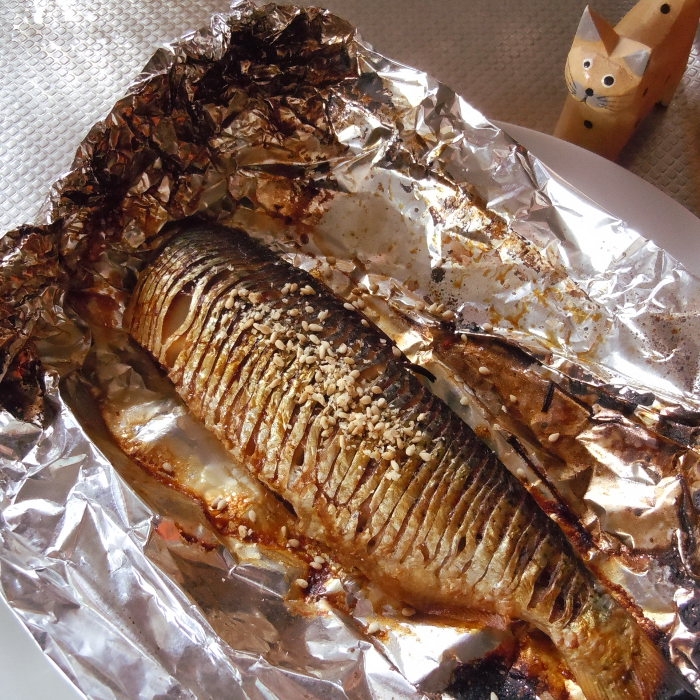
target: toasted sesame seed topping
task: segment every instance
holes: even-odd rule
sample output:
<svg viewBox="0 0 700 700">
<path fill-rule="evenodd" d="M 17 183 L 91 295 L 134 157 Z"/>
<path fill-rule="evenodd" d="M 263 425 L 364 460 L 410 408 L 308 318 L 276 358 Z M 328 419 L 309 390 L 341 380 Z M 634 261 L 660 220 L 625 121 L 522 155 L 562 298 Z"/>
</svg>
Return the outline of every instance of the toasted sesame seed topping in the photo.
<svg viewBox="0 0 700 700">
<path fill-rule="evenodd" d="M 316 293 L 314 289 L 314 288 L 309 285 L 305 285 L 302 289 L 301 287 L 300 293 L 304 296 L 313 295 Z"/>
<path fill-rule="evenodd" d="M 294 582 L 299 588 L 304 589 L 308 588 L 309 584 L 307 580 L 299 578 Z"/>
<path fill-rule="evenodd" d="M 550 434 L 547 438 L 549 442 L 553 443 L 557 441 L 561 435 L 557 432 L 555 432 Z"/>
<path fill-rule="evenodd" d="M 517 403 L 518 399 L 516 395 L 511 394 L 510 393 L 509 398 L 510 403 Z"/>
<path fill-rule="evenodd" d="M 379 632 L 383 629 L 382 628 L 377 621 L 373 621 L 368 624 L 368 625 L 366 629 L 367 633 L 371 635 Z"/>
<path fill-rule="evenodd" d="M 352 303 L 346 302 L 343 305 L 344 308 L 349 311 L 353 311 L 356 309 L 355 308 Z"/>
<path fill-rule="evenodd" d="M 486 376 L 491 374 L 491 370 L 488 367 L 484 366 L 480 366 L 478 369 L 479 374 Z"/>
<path fill-rule="evenodd" d="M 161 470 L 167 474 L 173 474 L 175 471 L 175 469 L 171 463 L 167 461 L 166 461 L 161 464 Z"/>
<path fill-rule="evenodd" d="M 297 539 L 295 538 L 291 538 L 287 540 L 287 546 L 290 548 L 294 549 L 299 547 L 301 542 Z"/>
<path fill-rule="evenodd" d="M 245 525 L 240 525 L 238 528 L 238 533 L 240 538 L 245 539 L 248 535 L 248 529 Z"/>
<path fill-rule="evenodd" d="M 410 607 L 406 606 L 401 609 L 401 614 L 405 617 L 411 617 L 415 615 L 416 614 L 416 610 Z"/>
</svg>

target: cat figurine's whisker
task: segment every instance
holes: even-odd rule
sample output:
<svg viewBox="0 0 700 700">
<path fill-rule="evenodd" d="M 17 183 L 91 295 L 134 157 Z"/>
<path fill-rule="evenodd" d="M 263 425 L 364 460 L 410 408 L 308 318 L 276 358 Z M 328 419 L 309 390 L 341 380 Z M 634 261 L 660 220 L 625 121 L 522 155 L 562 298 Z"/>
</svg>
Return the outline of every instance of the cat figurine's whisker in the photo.
<svg viewBox="0 0 700 700">
<path fill-rule="evenodd" d="M 568 95 L 553 134 L 615 160 L 639 123 L 657 103 L 668 105 L 683 75 L 700 17 L 700 0 L 640 0 L 615 27 L 587 6 L 584 11 L 565 65 L 564 76 Z"/>
</svg>

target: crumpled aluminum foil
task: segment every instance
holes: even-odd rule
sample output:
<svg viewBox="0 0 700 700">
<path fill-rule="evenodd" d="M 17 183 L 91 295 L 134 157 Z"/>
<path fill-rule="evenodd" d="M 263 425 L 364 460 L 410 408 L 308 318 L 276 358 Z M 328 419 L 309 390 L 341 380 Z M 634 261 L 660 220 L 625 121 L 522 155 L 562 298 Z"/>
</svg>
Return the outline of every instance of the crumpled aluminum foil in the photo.
<svg viewBox="0 0 700 700">
<path fill-rule="evenodd" d="M 127 343 L 118 325 L 136 275 L 170 223 L 192 215 L 243 226 L 371 312 L 411 358 L 435 376 L 434 388 L 488 440 L 511 469 L 568 516 L 561 518 L 593 565 L 625 592 L 663 632 L 661 642 L 690 680 L 698 684 L 700 611 L 698 412 L 698 282 L 668 255 L 577 193 L 445 86 L 370 49 L 346 22 L 323 11 L 240 2 L 204 28 L 157 52 L 129 91 L 80 144 L 72 170 L 53 187 L 40 222 L 4 234 L 2 247 L 0 470 L 0 580 L 5 596 L 59 668 L 89 697 L 449 697 L 469 697 L 478 678 L 484 693 L 535 697 L 526 653 L 513 652 L 513 633 L 411 616 L 350 572 L 333 569 L 301 595 L 293 582 L 309 573 L 303 559 L 251 545 L 247 531 L 217 536 L 197 504 L 141 470 L 123 453 L 112 434 L 117 416 L 150 413 L 144 444 L 173 441 L 187 446 L 190 464 L 200 460 L 202 501 L 212 502 L 224 471 L 249 502 L 264 498 L 212 444 L 198 439 L 147 359 Z M 529 424 L 505 398 L 499 380 L 479 373 L 482 350 L 501 352 L 525 390 L 545 392 L 538 425 Z M 548 440 L 562 396 L 589 407 L 587 419 L 557 440 Z M 565 691 L 553 665 L 541 697 L 558 697 Z M 585 453 L 586 468 L 560 452 L 574 442 Z M 454 350 L 454 337 L 465 336 L 475 357 Z"/>
</svg>

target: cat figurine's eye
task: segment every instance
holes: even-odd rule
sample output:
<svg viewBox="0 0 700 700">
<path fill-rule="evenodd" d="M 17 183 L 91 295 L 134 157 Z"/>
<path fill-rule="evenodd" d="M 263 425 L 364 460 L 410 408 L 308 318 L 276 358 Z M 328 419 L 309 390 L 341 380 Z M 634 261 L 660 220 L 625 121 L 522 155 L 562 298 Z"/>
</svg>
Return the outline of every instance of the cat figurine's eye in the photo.
<svg viewBox="0 0 700 700">
<path fill-rule="evenodd" d="M 657 103 L 668 104 L 685 70 L 700 16 L 700 0 L 639 0 L 615 27 L 589 7 L 585 9 L 567 59 L 565 76 L 568 95 L 554 132 L 558 136 L 612 159 L 617 158 L 639 123 Z M 605 89 L 593 90 L 598 83 Z"/>
</svg>

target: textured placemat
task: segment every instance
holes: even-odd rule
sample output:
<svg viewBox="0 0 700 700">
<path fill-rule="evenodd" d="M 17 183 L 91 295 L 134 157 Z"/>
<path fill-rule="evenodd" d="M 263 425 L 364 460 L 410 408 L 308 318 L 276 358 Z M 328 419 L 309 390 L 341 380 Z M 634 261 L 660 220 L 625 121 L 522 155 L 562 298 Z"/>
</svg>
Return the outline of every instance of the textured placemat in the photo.
<svg viewBox="0 0 700 700">
<path fill-rule="evenodd" d="M 0 6 L 0 186 L 3 205 L 0 209 L 0 232 L 34 219 L 51 183 L 69 168 L 75 148 L 92 124 L 100 118 L 123 92 L 158 45 L 206 23 L 211 13 L 228 9 L 227 1 L 150 0 L 125 2 L 114 0 L 5 0 Z M 450 86 L 491 119 L 515 123 L 550 134 L 565 96 L 562 68 L 585 2 L 552 3 L 545 0 L 504 0 L 498 4 L 488 0 L 448 0 L 429 4 L 415 0 L 327 0 L 323 5 L 357 25 L 363 37 L 388 56 L 428 72 Z M 619 161 L 700 216 L 700 34 L 696 38 L 685 77 L 670 108 L 657 110 L 643 125 Z M 596 0 L 594 7 L 614 23 L 634 2 L 617 0 Z"/>
</svg>

